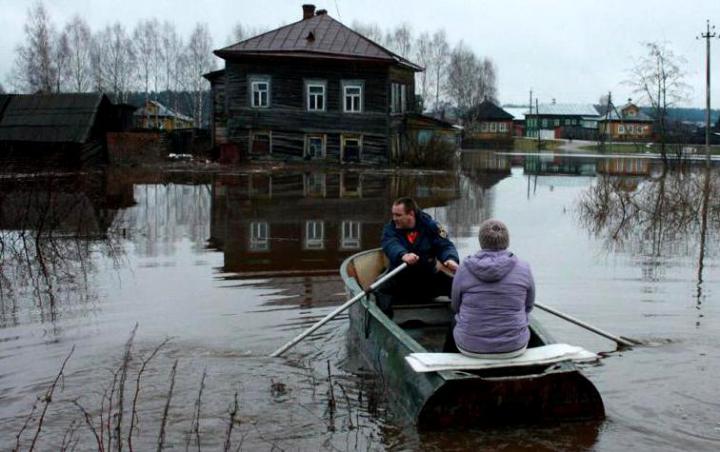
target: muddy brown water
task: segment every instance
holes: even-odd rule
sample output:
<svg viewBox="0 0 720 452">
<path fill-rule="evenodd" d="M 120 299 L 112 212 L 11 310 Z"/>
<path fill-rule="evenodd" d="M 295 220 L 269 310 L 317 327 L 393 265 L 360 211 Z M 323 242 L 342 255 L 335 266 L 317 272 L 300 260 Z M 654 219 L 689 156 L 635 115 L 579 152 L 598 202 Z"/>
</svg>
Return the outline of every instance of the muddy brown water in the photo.
<svg viewBox="0 0 720 452">
<path fill-rule="evenodd" d="M 625 450 L 717 450 L 720 446 L 720 397 L 718 390 L 720 330 L 720 199 L 717 166 L 706 188 L 701 166 L 664 172 L 655 160 L 574 158 L 545 155 L 511 156 L 485 152 L 465 154 L 459 171 L 291 170 L 268 172 L 233 169 L 187 172 L 127 170 L 81 173 L 12 174 L 0 177 L 0 449 L 28 448 L 37 435 L 35 450 L 97 450 L 97 433 L 105 447 L 118 448 L 119 369 L 131 330 L 138 325 L 128 362 L 119 435 L 126 451 L 132 422 L 132 448 L 145 451 L 161 441 L 168 449 L 245 450 Z M 276 360 L 266 356 L 342 302 L 345 294 L 337 269 L 344 258 L 360 250 L 376 247 L 392 198 L 408 194 L 445 225 L 463 256 L 476 251 L 478 223 L 492 216 L 506 221 L 511 232 L 511 250 L 532 264 L 539 301 L 615 333 L 639 339 L 647 345 L 616 353 L 614 344 L 542 312 L 534 312 L 556 339 L 608 354 L 599 364 L 582 366 L 603 397 L 608 417 L 604 422 L 492 428 L 478 431 L 420 432 L 387 408 L 393 391 L 359 361 L 346 342 L 347 317 L 342 316 Z M 137 378 L 143 362 L 164 339 L 170 340 L 143 369 L 133 417 Z M 43 397 L 73 347 L 73 352 L 48 404 Z M 108 393 L 113 392 L 113 408 L 108 411 Z M 177 364 L 169 406 L 173 364 Z M 78 405 L 88 412 L 91 430 Z"/>
</svg>

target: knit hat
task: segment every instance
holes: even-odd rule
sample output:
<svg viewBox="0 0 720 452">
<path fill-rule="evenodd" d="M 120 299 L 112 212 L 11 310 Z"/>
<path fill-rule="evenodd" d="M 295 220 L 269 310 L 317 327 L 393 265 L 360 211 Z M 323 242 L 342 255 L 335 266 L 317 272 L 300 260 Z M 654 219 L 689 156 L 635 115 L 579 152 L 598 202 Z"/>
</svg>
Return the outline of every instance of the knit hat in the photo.
<svg viewBox="0 0 720 452">
<path fill-rule="evenodd" d="M 488 219 L 480 225 L 479 237 L 480 245 L 483 250 L 504 250 L 508 248 L 509 244 L 509 233 L 508 229 L 504 223 L 495 219 Z"/>
</svg>

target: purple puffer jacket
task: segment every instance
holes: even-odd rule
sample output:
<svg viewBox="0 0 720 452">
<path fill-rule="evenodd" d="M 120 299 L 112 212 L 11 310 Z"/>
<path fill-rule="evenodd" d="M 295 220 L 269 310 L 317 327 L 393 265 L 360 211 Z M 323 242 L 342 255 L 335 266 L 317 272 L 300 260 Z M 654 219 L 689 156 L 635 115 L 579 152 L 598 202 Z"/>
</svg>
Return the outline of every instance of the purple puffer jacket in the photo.
<svg viewBox="0 0 720 452">
<path fill-rule="evenodd" d="M 533 306 L 535 295 L 534 283 L 529 264 L 506 250 L 500 251 L 481 251 L 463 261 L 454 278 L 452 289 L 452 308 L 455 313 L 456 325 L 453 333 L 457 346 L 466 351 L 477 353 L 502 353 L 520 349 L 529 342 L 528 315 Z"/>
</svg>

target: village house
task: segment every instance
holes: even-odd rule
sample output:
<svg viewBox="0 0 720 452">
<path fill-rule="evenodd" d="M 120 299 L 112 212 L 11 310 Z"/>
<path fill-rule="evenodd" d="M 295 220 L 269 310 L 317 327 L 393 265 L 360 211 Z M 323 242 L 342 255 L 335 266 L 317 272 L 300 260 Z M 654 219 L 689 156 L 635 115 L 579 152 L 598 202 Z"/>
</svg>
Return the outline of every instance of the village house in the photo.
<svg viewBox="0 0 720 452">
<path fill-rule="evenodd" d="M 139 128 L 148 129 L 157 129 L 169 131 L 181 129 L 188 129 L 193 127 L 193 118 L 184 115 L 175 111 L 155 100 L 148 100 L 144 106 L 137 110 L 134 114 L 135 126 Z"/>
<path fill-rule="evenodd" d="M 401 154 L 408 146 L 408 136 L 417 136 L 417 131 L 410 130 L 408 116 L 417 112 L 414 77 L 421 67 L 395 54 L 330 17 L 325 10 L 315 11 L 315 5 L 304 5 L 301 20 L 213 52 L 225 61 L 225 68 L 205 75 L 210 82 L 212 95 L 212 138 L 214 147 L 220 148 L 220 161 L 231 162 L 241 159 L 270 160 L 323 160 L 337 162 L 385 163 L 400 160 Z"/>
<path fill-rule="evenodd" d="M 72 164 L 107 161 L 106 136 L 108 132 L 117 132 L 125 130 L 131 126 L 133 107 L 125 104 L 115 105 L 102 93 L 63 93 L 62 94 L 0 95 L 0 157 L 3 161 Z"/>
<path fill-rule="evenodd" d="M 539 104 L 536 108 L 534 105 L 530 112 L 526 114 L 526 137 L 537 138 L 539 133 L 541 139 L 577 138 L 581 138 L 577 135 L 581 128 L 591 129 L 594 120 L 599 119 L 599 113 L 593 104 L 559 104 L 554 101 L 549 104 Z"/>
<path fill-rule="evenodd" d="M 465 116 L 464 129 L 464 133 L 462 145 L 463 148 L 473 148 L 502 145 L 511 145 L 513 141 L 513 124 L 514 116 L 488 100 L 484 100 L 483 102 L 475 106 L 468 111 Z"/>
<path fill-rule="evenodd" d="M 652 138 L 653 130 L 653 119 L 644 113 L 634 104 L 628 98 L 628 102 L 618 110 L 612 107 L 598 122 L 598 129 L 600 133 L 605 134 L 614 141 L 648 141 Z"/>
</svg>

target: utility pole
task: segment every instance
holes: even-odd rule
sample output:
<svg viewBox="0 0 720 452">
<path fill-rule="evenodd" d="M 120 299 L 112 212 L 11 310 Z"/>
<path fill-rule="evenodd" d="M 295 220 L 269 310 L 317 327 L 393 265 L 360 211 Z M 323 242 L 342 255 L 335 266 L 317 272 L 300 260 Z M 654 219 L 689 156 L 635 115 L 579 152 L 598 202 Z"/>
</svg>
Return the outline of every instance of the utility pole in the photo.
<svg viewBox="0 0 720 452">
<path fill-rule="evenodd" d="M 710 142 L 710 119 L 711 103 L 710 80 L 710 39 L 716 37 L 716 33 L 714 32 L 715 26 L 711 27 L 708 19 L 706 22 L 706 32 L 700 34 L 699 38 L 702 38 L 706 40 L 706 116 L 706 166 L 710 166 L 711 159 Z"/>
</svg>

